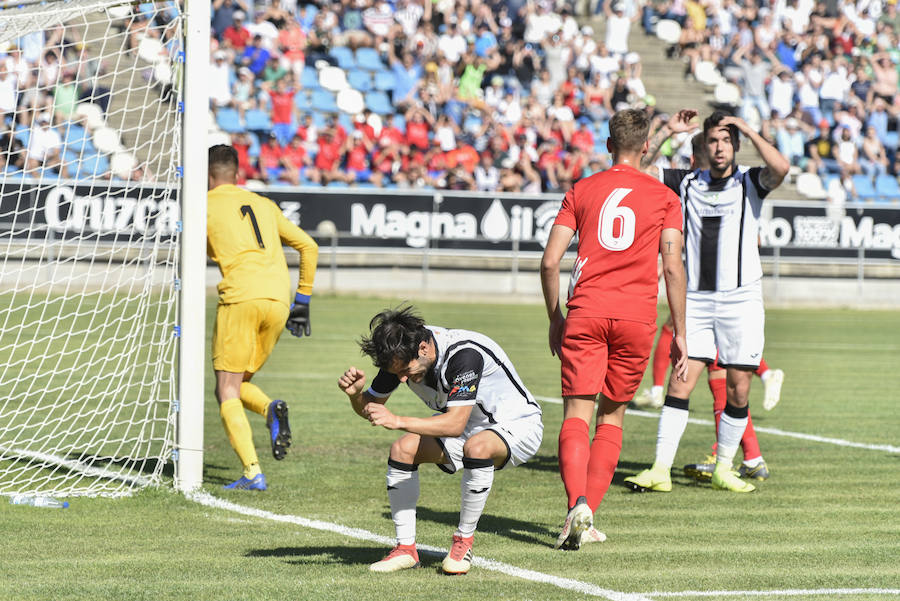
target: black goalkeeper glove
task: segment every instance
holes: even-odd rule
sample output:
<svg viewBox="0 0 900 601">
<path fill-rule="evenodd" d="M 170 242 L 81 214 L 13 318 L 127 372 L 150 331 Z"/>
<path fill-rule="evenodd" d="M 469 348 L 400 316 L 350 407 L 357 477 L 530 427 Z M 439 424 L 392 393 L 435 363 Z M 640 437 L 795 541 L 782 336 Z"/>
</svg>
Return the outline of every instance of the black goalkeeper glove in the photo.
<svg viewBox="0 0 900 601">
<path fill-rule="evenodd" d="M 291 306 L 289 316 L 286 323 L 286 328 L 296 337 L 311 336 L 309 305 L 311 296 L 298 293 L 295 296 L 295 301 Z"/>
</svg>

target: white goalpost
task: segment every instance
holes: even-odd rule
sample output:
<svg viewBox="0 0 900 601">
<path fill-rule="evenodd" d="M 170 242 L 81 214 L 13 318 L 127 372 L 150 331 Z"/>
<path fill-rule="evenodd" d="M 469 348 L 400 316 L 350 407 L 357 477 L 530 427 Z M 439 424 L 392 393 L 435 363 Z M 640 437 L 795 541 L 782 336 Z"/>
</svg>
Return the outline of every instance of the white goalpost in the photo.
<svg viewBox="0 0 900 601">
<path fill-rule="evenodd" d="M 208 61 L 210 3 L 202 0 L 126 4 L 105 0 L 0 1 L 0 370 L 0 494 L 119 496 L 170 480 L 180 490 L 193 490 L 202 483 L 205 303 L 206 131 L 208 122 L 205 77 Z"/>
</svg>

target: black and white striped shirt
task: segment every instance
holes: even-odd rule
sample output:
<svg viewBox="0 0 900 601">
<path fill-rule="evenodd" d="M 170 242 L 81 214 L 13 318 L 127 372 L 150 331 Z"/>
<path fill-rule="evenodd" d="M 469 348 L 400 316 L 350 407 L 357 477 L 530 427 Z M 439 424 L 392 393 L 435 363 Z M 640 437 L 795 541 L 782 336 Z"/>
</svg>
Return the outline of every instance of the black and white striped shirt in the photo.
<svg viewBox="0 0 900 601">
<path fill-rule="evenodd" d="M 469 432 L 489 427 L 493 424 L 504 423 L 541 414 L 541 408 L 527 389 L 503 349 L 489 337 L 473 331 L 426 326 L 432 332 L 437 354 L 436 363 L 421 382 L 406 381 L 409 388 L 431 409 L 442 412 L 453 406 L 474 405 L 465 429 Z M 392 393 L 400 384 L 399 377 L 381 369 L 374 379 L 368 392 L 379 399 Z"/>
<path fill-rule="evenodd" d="M 737 166 L 731 176 L 718 179 L 712 178 L 708 170 L 688 170 L 664 169 L 660 171 L 660 180 L 680 196 L 684 216 L 685 260 L 688 291 L 726 291 L 754 283 L 763 277 L 758 249 L 759 220 L 763 200 L 769 191 L 760 183 L 761 167 Z"/>
</svg>

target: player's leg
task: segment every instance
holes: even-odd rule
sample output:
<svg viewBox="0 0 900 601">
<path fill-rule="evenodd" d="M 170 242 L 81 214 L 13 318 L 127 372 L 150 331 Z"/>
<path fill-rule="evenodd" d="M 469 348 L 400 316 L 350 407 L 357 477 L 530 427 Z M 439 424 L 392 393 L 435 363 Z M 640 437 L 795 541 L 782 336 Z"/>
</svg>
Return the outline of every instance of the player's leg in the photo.
<svg viewBox="0 0 900 601">
<path fill-rule="evenodd" d="M 266 490 L 265 476 L 261 474 L 258 458 L 252 438 L 252 432 L 240 398 L 240 388 L 244 373 L 250 365 L 252 349 L 255 339 L 254 310 L 247 302 L 228 305 L 220 305 L 217 309 L 212 348 L 214 369 L 216 376 L 216 393 L 223 425 L 230 442 L 243 466 L 243 476 L 225 488 L 260 490 Z"/>
<path fill-rule="evenodd" d="M 781 391 L 784 379 L 784 372 L 780 369 L 770 369 L 764 358 L 761 358 L 759 367 L 755 372 L 761 379 L 764 385 L 764 395 L 763 408 L 767 411 L 771 410 L 780 402 Z"/>
<path fill-rule="evenodd" d="M 463 446 L 462 466 L 463 470 L 460 487 L 461 493 L 461 506 L 458 527 L 452 538 L 451 547 L 442 562 L 442 568 L 445 574 L 464 574 L 469 571 L 473 557 L 472 550 L 474 534 L 488 498 L 493 484 L 495 469 L 504 466 L 509 458 L 509 449 L 501 436 L 493 430 L 482 430 L 466 440 Z"/>
<path fill-rule="evenodd" d="M 738 492 L 750 492 L 756 489 L 752 484 L 742 481 L 732 469 L 734 457 L 745 432 L 749 413 L 749 392 L 754 371 L 758 368 L 764 345 L 764 326 L 765 318 L 762 300 L 761 282 L 720 294 L 716 313 L 715 332 L 719 355 L 719 364 L 726 368 L 727 388 L 727 403 L 719 424 L 716 468 L 712 477 L 712 483 L 715 488 Z"/>
<path fill-rule="evenodd" d="M 725 407 L 727 396 L 726 371 L 715 361 L 708 366 L 708 385 L 713 398 L 713 410 L 716 433 L 718 439 L 718 431 L 721 415 Z M 717 443 L 713 443 L 711 454 L 707 455 L 703 462 L 685 465 L 683 469 L 686 476 L 701 480 L 709 480 L 715 468 Z"/>
<path fill-rule="evenodd" d="M 286 402 L 279 399 L 273 400 L 249 380 L 265 363 L 285 329 L 284 325 L 288 317 L 289 308 L 282 303 L 268 300 L 259 301 L 261 317 L 250 372 L 246 374 L 241 389 L 242 401 L 253 406 L 253 410 L 265 416 L 273 458 L 277 460 L 284 459 L 292 441 L 292 436 L 288 416 L 288 407 Z"/>
<path fill-rule="evenodd" d="M 645 389 L 635 400 L 635 404 L 639 407 L 661 408 L 664 402 L 664 387 L 668 370 L 671 364 L 670 349 L 674 335 L 671 314 L 660 329 L 660 334 L 653 354 L 651 370 L 652 370 L 652 385 L 650 389 Z"/>
<path fill-rule="evenodd" d="M 560 473 L 567 494 L 567 515 L 561 532 L 555 544 L 555 549 L 564 546 L 578 548 L 581 533 L 590 525 L 592 513 L 587 504 L 588 467 L 591 455 L 590 426 L 595 410 L 595 399 L 603 384 L 607 372 L 608 348 L 606 341 L 610 319 L 570 318 L 566 322 L 562 341 L 561 364 L 561 384 L 564 401 L 564 417 L 558 440 L 558 450 Z"/>
<path fill-rule="evenodd" d="M 415 544 L 416 530 L 416 507 L 420 492 L 418 466 L 422 463 L 441 463 L 445 461 L 442 447 L 435 438 L 408 433 L 396 440 L 391 447 L 386 478 L 387 489 L 397 540 L 397 544 L 386 557 L 370 566 L 370 571 L 381 572 L 390 572 L 420 566 Z"/>
</svg>

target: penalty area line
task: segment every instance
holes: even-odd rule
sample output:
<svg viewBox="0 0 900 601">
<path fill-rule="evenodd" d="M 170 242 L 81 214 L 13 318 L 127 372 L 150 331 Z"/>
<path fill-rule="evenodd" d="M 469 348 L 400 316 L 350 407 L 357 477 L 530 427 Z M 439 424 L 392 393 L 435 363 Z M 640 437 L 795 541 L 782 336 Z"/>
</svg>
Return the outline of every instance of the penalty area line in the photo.
<svg viewBox="0 0 900 601">
<path fill-rule="evenodd" d="M 346 527 L 339 524 L 292 515 L 278 514 L 269 511 L 237 504 L 214 496 L 206 492 L 185 493 L 187 499 L 204 506 L 268 520 L 293 524 L 304 527 L 333 533 L 348 537 L 393 547 L 395 540 L 363 529 Z M 475 557 L 473 565 L 480 568 L 505 574 L 513 577 L 553 586 L 582 594 L 614 601 L 652 601 L 642 594 L 627 593 L 610 590 L 588 583 L 521 568 L 490 559 Z M 418 552 L 441 557 L 448 553 L 447 549 L 425 545 L 417 545 Z"/>
<path fill-rule="evenodd" d="M 787 431 L 776 428 L 761 427 L 754 424 L 755 432 L 786 437 L 839 446 L 891 453 L 900 453 L 900 447 L 886 444 L 872 444 L 855 442 L 842 439 L 818 436 L 804 433 Z M 641 410 L 627 409 L 625 414 L 635 416 L 659 419 L 660 414 Z M 696 418 L 689 418 L 687 423 L 709 426 L 715 426 L 714 421 Z M 562 400 L 557 398 L 534 396 L 539 401 L 554 404 L 562 404 Z"/>
</svg>

